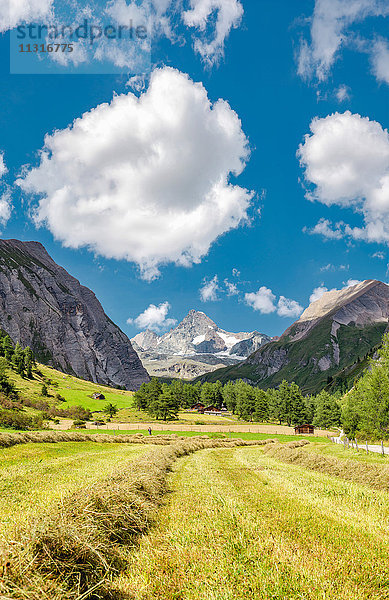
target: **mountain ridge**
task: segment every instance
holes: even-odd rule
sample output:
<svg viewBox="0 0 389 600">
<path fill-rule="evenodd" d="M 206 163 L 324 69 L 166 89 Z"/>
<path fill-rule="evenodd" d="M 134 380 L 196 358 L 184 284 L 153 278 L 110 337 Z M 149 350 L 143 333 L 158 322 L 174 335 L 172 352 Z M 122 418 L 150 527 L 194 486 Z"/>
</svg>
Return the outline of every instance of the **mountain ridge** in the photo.
<svg viewBox="0 0 389 600">
<path fill-rule="evenodd" d="M 180 360 L 184 361 L 187 368 L 182 371 L 189 370 L 191 376 L 195 376 L 197 363 L 197 373 L 209 371 L 221 366 L 236 363 L 248 356 L 252 352 L 264 344 L 269 342 L 271 338 L 256 331 L 232 333 L 222 329 L 202 311 L 191 309 L 177 326 L 160 336 L 149 330 L 139 333 L 131 340 L 148 370 L 154 374 L 161 375 L 161 370 L 167 369 L 166 375 L 177 376 L 185 376 L 179 368 Z"/>
<path fill-rule="evenodd" d="M 136 389 L 149 378 L 128 338 L 105 313 L 94 293 L 86 287 L 53 260 L 41 243 L 32 241 L 24 242 L 18 240 L 0 240 L 0 326 L 15 341 L 20 341 L 23 346 L 30 346 L 40 361 L 61 370 L 98 383 Z"/>
<path fill-rule="evenodd" d="M 366 280 L 355 285 L 336 291 L 327 292 L 318 300 L 312 303 L 298 320 L 285 330 L 282 336 L 256 351 L 243 363 L 217 371 L 204 378 L 210 380 L 247 379 L 264 388 L 276 386 L 284 379 L 295 381 L 307 392 L 315 392 L 321 389 L 341 371 L 345 371 L 377 346 L 388 326 L 389 312 L 389 285 L 376 280 Z"/>
</svg>

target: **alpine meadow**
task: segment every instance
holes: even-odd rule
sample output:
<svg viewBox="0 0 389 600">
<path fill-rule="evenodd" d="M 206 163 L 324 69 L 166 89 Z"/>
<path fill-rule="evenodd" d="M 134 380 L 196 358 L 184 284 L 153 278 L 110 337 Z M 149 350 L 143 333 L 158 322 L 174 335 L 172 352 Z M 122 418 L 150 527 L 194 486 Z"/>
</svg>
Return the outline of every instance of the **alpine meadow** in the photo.
<svg viewBox="0 0 389 600">
<path fill-rule="evenodd" d="M 389 8 L 387 0 L 93 0 L 0 0 L 0 600 L 389 600 L 389 34 Z"/>
</svg>

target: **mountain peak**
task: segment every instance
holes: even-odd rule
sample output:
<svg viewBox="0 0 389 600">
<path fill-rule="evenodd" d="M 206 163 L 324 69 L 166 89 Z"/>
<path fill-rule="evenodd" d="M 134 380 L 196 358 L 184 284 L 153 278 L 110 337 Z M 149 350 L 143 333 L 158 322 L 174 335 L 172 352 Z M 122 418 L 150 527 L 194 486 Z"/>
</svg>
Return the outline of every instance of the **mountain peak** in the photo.
<svg viewBox="0 0 389 600">
<path fill-rule="evenodd" d="M 375 280 L 365 280 L 352 286 L 346 287 L 340 290 L 331 290 L 326 292 L 317 300 L 311 303 L 301 316 L 299 322 L 308 321 L 322 317 L 336 309 L 352 301 L 378 285 L 387 285 Z"/>
<path fill-rule="evenodd" d="M 217 328 L 216 323 L 209 318 L 204 312 L 195 310 L 196 309 L 191 309 L 178 326 L 179 327 L 183 326 L 184 327 L 190 326 L 193 327 L 208 327 Z"/>
<path fill-rule="evenodd" d="M 159 374 L 166 359 L 171 360 L 178 356 L 193 359 L 200 361 L 197 374 L 209 371 L 209 365 L 233 364 L 243 359 L 262 345 L 270 341 L 270 337 L 256 332 L 246 332 L 232 333 L 223 330 L 203 312 L 191 309 L 181 322 L 173 329 L 163 335 L 159 338 L 147 331 L 138 334 L 131 340 L 136 344 L 136 348 L 145 353 L 144 359 L 150 361 L 147 366 L 149 370 L 158 369 Z M 178 363 L 173 365 L 177 373 L 181 372 Z M 201 369 L 201 364 L 206 365 L 205 369 Z M 172 366 L 169 362 L 169 371 Z"/>
</svg>

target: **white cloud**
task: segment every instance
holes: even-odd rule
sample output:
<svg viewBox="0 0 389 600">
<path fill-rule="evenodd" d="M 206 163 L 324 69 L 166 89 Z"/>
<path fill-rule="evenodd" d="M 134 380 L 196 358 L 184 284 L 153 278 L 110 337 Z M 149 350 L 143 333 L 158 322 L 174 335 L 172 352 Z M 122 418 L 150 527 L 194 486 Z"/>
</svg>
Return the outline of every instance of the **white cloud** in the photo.
<svg viewBox="0 0 389 600">
<path fill-rule="evenodd" d="M 320 287 L 315 288 L 312 293 L 309 299 L 309 302 L 310 304 L 320 299 L 323 295 L 325 293 L 329 291 L 327 287 L 322 286 L 318 286 Z"/>
<path fill-rule="evenodd" d="M 263 314 L 267 314 L 272 313 L 276 311 L 276 307 L 274 303 L 276 299 L 276 297 L 270 289 L 263 286 L 256 292 L 248 293 L 245 294 L 245 300 L 246 304 L 250 306 L 255 310 L 260 312 Z"/>
<path fill-rule="evenodd" d="M 364 226 L 353 228 L 346 224 L 338 223 L 335 229 L 331 229 L 331 223 L 323 218 L 310 233 L 319 233 L 338 240 L 343 236 L 349 236 L 355 239 L 381 243 L 389 243 L 389 133 L 378 123 L 348 111 L 343 114 L 336 113 L 321 119 L 317 118 L 312 121 L 311 128 L 312 135 L 306 135 L 304 144 L 300 145 L 298 154 L 301 166 L 305 169 L 305 178 L 312 188 L 307 197 L 311 200 L 317 200 L 328 206 L 335 204 L 345 208 L 352 208 L 364 217 Z"/>
<path fill-rule="evenodd" d="M 386 0 L 316 0 L 311 25 L 311 42 L 303 41 L 300 50 L 298 61 L 298 72 L 302 77 L 309 78 L 316 76 L 319 81 L 323 81 L 327 79 L 333 66 L 339 55 L 341 48 L 348 44 L 353 44 L 357 50 L 364 47 L 360 35 L 357 42 L 350 29 L 353 24 L 361 22 L 370 17 L 385 16 L 389 14 L 389 8 Z"/>
<path fill-rule="evenodd" d="M 4 160 L 4 156 L 3 153 L 0 152 L 0 178 L 2 178 L 7 172 L 7 168 Z"/>
<path fill-rule="evenodd" d="M 338 87 L 335 91 L 335 95 L 337 99 L 339 102 L 343 102 L 350 99 L 350 91 L 349 87 L 343 84 Z"/>
<path fill-rule="evenodd" d="M 166 317 L 171 307 L 169 303 L 166 301 L 157 306 L 151 303 L 148 308 L 134 319 L 130 318 L 127 321 L 128 324 L 135 324 L 138 328 L 143 330 L 147 329 L 155 331 L 158 333 L 168 329 L 176 324 L 176 319 L 168 318 Z"/>
<path fill-rule="evenodd" d="M 237 278 L 239 278 L 241 274 L 241 273 L 238 269 L 234 268 L 232 270 L 232 275 Z"/>
<path fill-rule="evenodd" d="M 234 296 L 239 294 L 239 290 L 236 284 L 228 281 L 228 279 L 225 279 L 224 282 L 228 297 L 229 296 Z"/>
<path fill-rule="evenodd" d="M 242 4 L 237 0 L 190 0 L 190 4 L 191 8 L 183 13 L 183 21 L 189 27 L 195 28 L 204 34 L 203 38 L 196 38 L 194 45 L 195 49 L 202 57 L 207 62 L 211 64 L 215 63 L 223 56 L 225 39 L 227 38 L 232 28 L 239 26 L 244 11 Z M 209 36 L 207 36 L 207 29 L 211 21 L 215 21 L 214 32 Z"/>
<path fill-rule="evenodd" d="M 5 226 L 9 220 L 11 216 L 12 209 L 11 198 L 11 193 L 8 188 L 0 197 L 0 224 Z"/>
<path fill-rule="evenodd" d="M 200 289 L 200 297 L 202 302 L 218 301 L 218 293 L 220 289 L 218 282 L 218 276 L 216 275 L 209 281 L 204 281 L 203 285 Z"/>
<path fill-rule="evenodd" d="M 384 252 L 378 251 L 372 255 L 372 258 L 376 258 L 382 260 L 384 260 L 385 256 Z"/>
<path fill-rule="evenodd" d="M 170 68 L 154 70 L 148 90 L 138 98 L 131 93 L 115 96 L 110 104 L 102 104 L 84 115 L 67 128 L 46 136 L 38 167 L 30 169 L 18 183 L 25 192 L 41 196 L 35 211 L 35 223 L 48 227 L 55 237 L 68 247 L 77 248 L 84 246 L 104 257 L 129 260 L 139 265 L 143 278 L 150 280 L 159 275 L 159 266 L 170 262 L 186 266 L 200 262 L 218 236 L 245 223 L 253 193 L 229 183 L 231 174 L 240 175 L 249 156 L 248 141 L 243 132 L 239 118 L 225 101 L 219 100 L 212 105 L 202 84 L 193 82 L 188 76 Z"/>
<path fill-rule="evenodd" d="M 349 265 L 344 265 L 342 264 L 337 266 L 330 263 L 328 263 L 328 264 L 320 268 L 320 271 L 323 272 L 334 272 L 339 270 L 340 271 L 345 271 L 349 269 Z"/>
<path fill-rule="evenodd" d="M 126 87 L 128 87 L 133 90 L 139 93 L 144 91 L 146 86 L 145 76 L 143 75 L 134 75 L 136 76 L 131 77 L 126 84 Z"/>
<path fill-rule="evenodd" d="M 257 292 L 245 293 L 244 300 L 246 304 L 262 314 L 268 314 L 277 312 L 278 316 L 285 317 L 297 317 L 303 312 L 303 308 L 297 301 L 289 299 L 281 295 L 277 303 L 276 295 L 268 288 L 262 285 Z"/>
<path fill-rule="evenodd" d="M 384 40 L 379 40 L 373 45 L 372 57 L 373 71 L 378 81 L 384 82 L 389 84 L 389 43 Z"/>
<path fill-rule="evenodd" d="M 350 279 L 346 282 L 346 286 L 348 287 L 352 287 L 362 282 L 360 281 L 362 280 Z"/>
<path fill-rule="evenodd" d="M 297 317 L 301 315 L 304 309 L 298 302 L 290 299 L 285 298 L 284 296 L 280 296 L 277 307 L 277 314 L 282 317 Z"/>
<path fill-rule="evenodd" d="M 4 32 L 15 27 L 24 22 L 38 22 L 51 14 L 53 0 L 3 0 L 0 4 L 0 32 Z"/>
<path fill-rule="evenodd" d="M 338 240 L 344 237 L 344 233 L 341 228 L 341 224 L 336 224 L 335 226 L 327 219 L 321 218 L 317 224 L 311 229 L 304 227 L 303 231 L 308 233 L 312 235 L 321 235 L 328 239 L 336 239 Z"/>
<path fill-rule="evenodd" d="M 4 226 L 9 220 L 11 216 L 12 207 L 11 200 L 11 192 L 9 188 L 6 184 L 1 184 L 1 188 L 6 191 L 0 194 L 0 224 Z M 0 151 L 0 180 L 8 171 L 4 159 L 4 155 Z"/>
<path fill-rule="evenodd" d="M 189 0 L 184 4 L 183 0 L 145 0 L 141 2 L 122 0 L 112 0 L 106 4 L 92 1 L 84 6 L 69 0 L 3 0 L 0 4 L 0 32 L 15 28 L 19 24 L 49 20 L 58 25 L 64 23 L 78 25 L 85 16 L 93 17 L 94 24 L 102 25 L 108 17 L 111 24 L 127 25 L 129 23 L 145 26 L 148 34 L 145 43 L 147 51 L 152 41 L 164 37 L 173 42 L 178 41 L 182 43 L 188 30 L 196 32 L 194 39 L 194 48 L 209 65 L 216 63 L 223 55 L 225 42 L 232 29 L 239 26 L 244 12 L 242 4 L 239 0 Z M 118 44 L 116 40 L 110 40 L 108 44 L 102 37 L 98 44 L 98 50 L 94 58 L 98 60 L 107 59 L 117 66 L 121 67 L 137 65 L 138 58 L 133 51 L 135 44 L 129 45 Z M 56 55 L 51 58 L 65 64 L 70 60 L 76 64 L 92 59 L 87 45 L 80 41 L 75 46 L 73 54 L 77 55 L 67 59 Z M 136 50 L 136 54 L 142 54 L 140 45 Z"/>
</svg>

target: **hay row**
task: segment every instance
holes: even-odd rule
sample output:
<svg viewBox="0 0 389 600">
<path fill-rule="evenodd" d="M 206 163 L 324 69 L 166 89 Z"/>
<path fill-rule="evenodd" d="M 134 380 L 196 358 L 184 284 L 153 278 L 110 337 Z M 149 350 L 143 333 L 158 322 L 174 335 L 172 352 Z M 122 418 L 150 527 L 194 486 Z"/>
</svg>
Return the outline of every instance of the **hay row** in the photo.
<svg viewBox="0 0 389 600">
<path fill-rule="evenodd" d="M 163 435 L 145 436 L 141 433 L 129 435 L 90 434 L 74 432 L 44 431 L 37 431 L 35 432 L 11 433 L 0 433 L 0 448 L 6 448 L 21 444 L 32 443 L 49 443 L 72 442 L 120 443 L 161 445 L 168 445 L 182 438 L 176 434 Z M 268 442 L 265 440 L 250 440 L 245 442 L 245 445 L 262 445 Z M 241 438 L 226 438 L 217 441 L 225 443 L 227 447 Z M 207 440 L 210 438 L 206 435 L 201 436 L 196 436 L 196 440 Z"/>
<path fill-rule="evenodd" d="M 227 441 L 193 438 L 176 441 L 166 440 L 169 446 L 162 449 L 155 449 L 139 459 L 122 465 L 112 476 L 64 498 L 61 504 L 53 514 L 42 516 L 29 526 L 29 530 L 15 535 L 15 540 L 4 542 L 0 548 L 0 599 L 5 600 L 71 600 L 98 599 L 111 600 L 120 598 L 111 585 L 111 579 L 126 567 L 121 547 L 134 545 L 139 535 L 145 533 L 152 523 L 166 490 L 167 475 L 178 458 L 206 448 L 226 448 L 269 444 L 271 440 L 254 441 L 232 440 Z M 83 441 L 84 434 L 60 434 L 60 438 L 77 435 L 77 441 Z M 50 440 L 43 435 L 34 436 L 34 441 Z M 130 438 L 134 436 L 120 436 Z"/>
<path fill-rule="evenodd" d="M 265 446 L 264 452 L 273 457 L 284 462 L 297 465 L 305 468 L 337 477 L 360 484 L 367 485 L 375 489 L 389 491 L 389 466 L 385 465 L 377 465 L 360 462 L 350 459 L 339 459 L 335 457 L 326 456 L 313 452 L 308 452 L 298 446 L 298 442 L 290 442 L 292 443 L 282 445 L 278 443 Z"/>
</svg>

